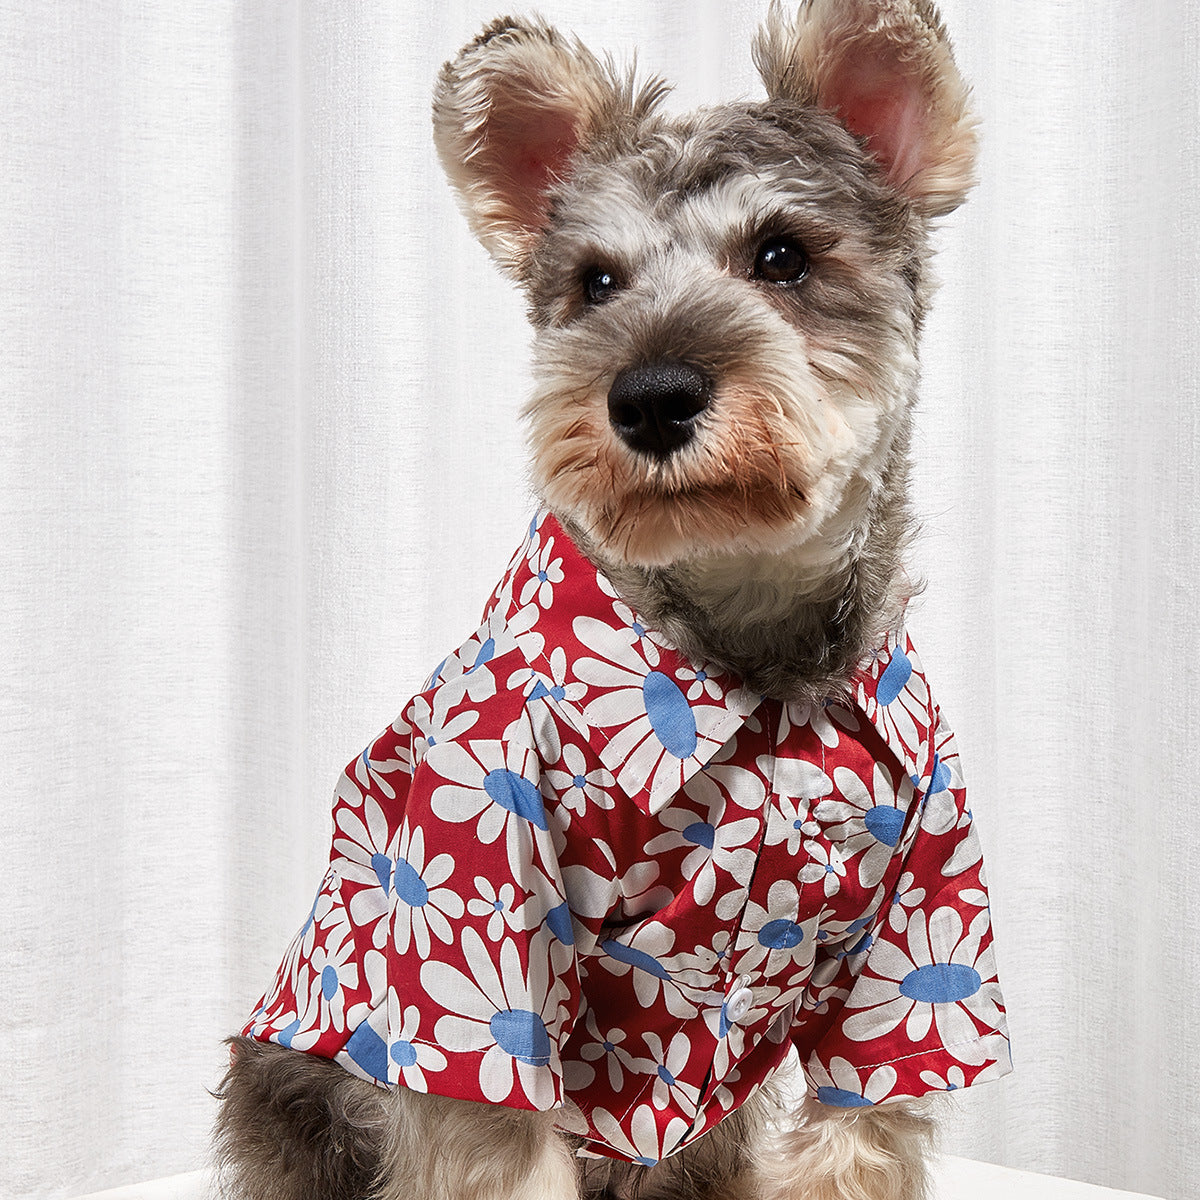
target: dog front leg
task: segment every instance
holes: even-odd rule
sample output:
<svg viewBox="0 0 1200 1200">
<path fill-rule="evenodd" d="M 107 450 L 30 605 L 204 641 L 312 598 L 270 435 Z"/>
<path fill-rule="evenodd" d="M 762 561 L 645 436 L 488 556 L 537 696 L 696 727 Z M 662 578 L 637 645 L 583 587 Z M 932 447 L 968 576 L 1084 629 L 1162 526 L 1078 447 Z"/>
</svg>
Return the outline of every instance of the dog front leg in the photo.
<svg viewBox="0 0 1200 1200">
<path fill-rule="evenodd" d="M 392 1115 L 381 1151 L 380 1174 L 373 1200 L 579 1200 L 579 1173 L 576 1159 L 566 1139 L 555 1130 L 553 1112 L 532 1112 L 423 1094 L 401 1089 L 391 1096 Z"/>
<path fill-rule="evenodd" d="M 775 1135 L 764 1171 L 764 1200 L 929 1200 L 928 1159 L 936 1126 L 920 1103 L 898 1102 L 872 1107 L 842 1109 L 830 1107 L 808 1097 L 802 1106 L 800 1123 Z"/>
</svg>

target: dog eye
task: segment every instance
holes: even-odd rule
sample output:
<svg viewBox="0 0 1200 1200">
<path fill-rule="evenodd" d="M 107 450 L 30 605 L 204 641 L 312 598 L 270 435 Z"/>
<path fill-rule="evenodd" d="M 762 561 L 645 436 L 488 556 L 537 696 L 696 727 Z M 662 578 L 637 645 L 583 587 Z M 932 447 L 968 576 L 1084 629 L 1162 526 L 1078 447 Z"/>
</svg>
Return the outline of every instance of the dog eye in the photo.
<svg viewBox="0 0 1200 1200">
<path fill-rule="evenodd" d="M 809 266 L 808 257 L 798 242 L 788 237 L 772 237 L 763 243 L 756 256 L 753 273 L 755 278 L 774 283 L 796 283 L 807 275 Z"/>
<path fill-rule="evenodd" d="M 620 289 L 620 284 L 614 272 L 602 267 L 594 267 L 585 272 L 582 279 L 582 285 L 585 301 L 589 304 L 595 305 L 604 303 L 613 297 Z"/>
</svg>

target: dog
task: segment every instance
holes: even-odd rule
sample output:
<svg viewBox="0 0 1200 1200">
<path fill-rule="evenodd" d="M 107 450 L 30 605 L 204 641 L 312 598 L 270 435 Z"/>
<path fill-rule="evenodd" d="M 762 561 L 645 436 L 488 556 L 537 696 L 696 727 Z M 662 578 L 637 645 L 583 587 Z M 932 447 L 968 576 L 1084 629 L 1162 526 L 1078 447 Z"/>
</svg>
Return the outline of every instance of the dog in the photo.
<svg viewBox="0 0 1200 1200">
<path fill-rule="evenodd" d="M 540 20 L 497 19 L 440 72 L 433 108 L 435 145 L 475 235 L 525 293 L 535 334 L 535 389 L 526 409 L 539 511 L 473 636 L 443 662 L 397 721 L 349 766 L 336 791 L 332 859 L 311 913 L 231 1053 L 216 1134 L 221 1188 L 236 1200 L 921 1200 L 934 1123 L 923 1098 L 1005 1074 L 1008 1048 L 979 853 L 952 739 L 902 623 L 914 587 L 902 564 L 913 526 L 907 491 L 919 337 L 931 295 L 929 227 L 960 204 L 973 184 L 976 128 L 943 24 L 930 0 L 806 0 L 791 14 L 774 4 L 752 49 L 768 98 L 665 116 L 666 86 L 617 69 Z M 806 1087 L 799 1100 L 780 1079 L 798 1058 Z"/>
</svg>

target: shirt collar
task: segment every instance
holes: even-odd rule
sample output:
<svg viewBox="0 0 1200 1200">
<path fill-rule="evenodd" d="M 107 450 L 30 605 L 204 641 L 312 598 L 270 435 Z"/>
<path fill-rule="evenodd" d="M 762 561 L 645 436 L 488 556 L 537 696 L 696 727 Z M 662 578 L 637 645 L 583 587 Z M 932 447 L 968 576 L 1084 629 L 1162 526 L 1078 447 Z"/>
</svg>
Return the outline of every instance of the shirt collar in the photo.
<svg viewBox="0 0 1200 1200">
<path fill-rule="evenodd" d="M 762 696 L 746 687 L 740 679 L 709 664 L 692 662 L 621 600 L 611 582 L 577 548 L 552 514 L 539 513 L 495 594 L 484 621 L 493 628 L 503 625 L 514 637 L 532 673 L 527 685 L 529 700 L 546 698 L 589 743 L 623 792 L 645 812 L 658 812 L 697 772 L 703 769 L 763 702 Z M 908 737 L 914 724 L 927 729 L 926 720 L 895 721 L 891 706 L 902 701 L 903 714 L 928 709 L 928 694 L 909 644 L 902 634 L 889 640 L 884 652 L 865 663 L 854 680 L 854 706 L 864 713 L 916 782 L 930 774 L 926 736 Z"/>
</svg>

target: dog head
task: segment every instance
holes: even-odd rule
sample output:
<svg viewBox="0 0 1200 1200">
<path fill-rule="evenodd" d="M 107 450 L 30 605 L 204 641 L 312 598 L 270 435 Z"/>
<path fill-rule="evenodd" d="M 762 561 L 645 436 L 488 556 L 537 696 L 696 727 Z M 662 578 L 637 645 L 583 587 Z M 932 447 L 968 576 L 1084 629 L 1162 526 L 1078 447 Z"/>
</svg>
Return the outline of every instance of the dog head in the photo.
<svg viewBox="0 0 1200 1200">
<path fill-rule="evenodd" d="M 916 348 L 927 298 L 928 223 L 959 205 L 972 183 L 975 128 L 942 24 L 929 0 L 808 0 L 791 19 L 775 4 L 752 49 L 768 98 L 668 118 L 660 109 L 667 88 L 655 79 L 642 85 L 541 21 L 497 20 L 441 72 L 434 103 L 434 140 L 479 241 L 526 292 L 535 335 L 535 391 L 529 405 L 534 482 L 546 504 L 612 561 L 644 568 L 796 551 L 831 567 L 861 544 L 871 509 L 904 447 L 917 374 Z"/>
</svg>

